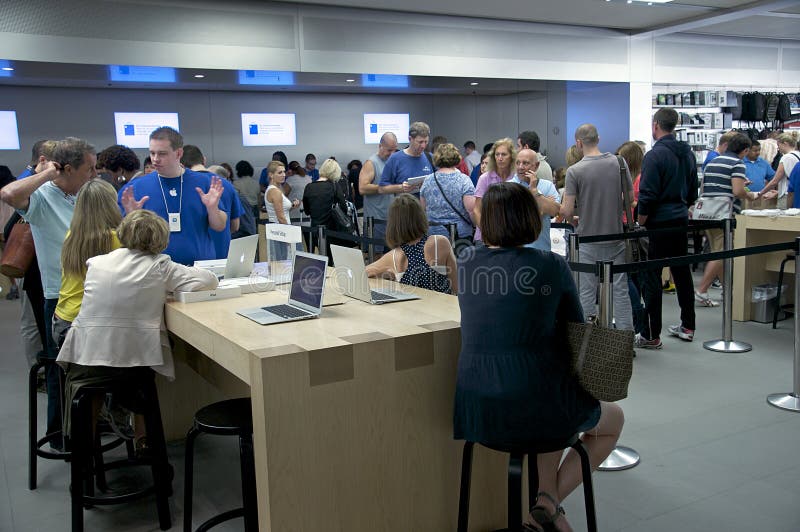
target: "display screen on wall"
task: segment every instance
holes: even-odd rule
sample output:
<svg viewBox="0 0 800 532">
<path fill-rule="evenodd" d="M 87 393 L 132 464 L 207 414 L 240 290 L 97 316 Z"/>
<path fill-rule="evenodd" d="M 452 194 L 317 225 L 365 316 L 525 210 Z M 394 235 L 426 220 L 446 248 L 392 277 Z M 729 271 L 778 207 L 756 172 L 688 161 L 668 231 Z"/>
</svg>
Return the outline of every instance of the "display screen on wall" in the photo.
<svg viewBox="0 0 800 532">
<path fill-rule="evenodd" d="M 13 68 L 8 60 L 0 60 L 0 77 L 12 77 L 13 73 Z"/>
<path fill-rule="evenodd" d="M 407 138 L 408 134 L 410 121 L 409 114 L 372 114 L 364 113 L 364 140 L 366 144 L 378 144 L 382 135 L 387 132 L 393 132 L 401 141 Z"/>
<path fill-rule="evenodd" d="M 369 87 L 400 88 L 407 88 L 409 85 L 408 76 L 404 75 L 371 74 L 370 74 L 362 74 L 362 86 Z"/>
<path fill-rule="evenodd" d="M 292 146 L 297 144 L 295 117 L 295 113 L 241 113 L 242 141 L 244 147 L 257 146 Z"/>
<path fill-rule="evenodd" d="M 240 85 L 284 86 L 289 86 L 294 85 L 294 73 L 289 71 L 246 70 L 238 70 L 238 81 Z"/>
<path fill-rule="evenodd" d="M 16 115 L 16 111 L 0 111 L 0 150 L 19 150 L 20 146 L 18 132 Z"/>
<path fill-rule="evenodd" d="M 179 131 L 179 122 L 178 113 L 151 113 L 129 112 L 115 112 L 114 114 L 116 137 L 117 144 L 125 145 L 131 148 L 149 148 L 149 136 L 152 131 L 163 126 L 167 126 Z"/>
<path fill-rule="evenodd" d="M 175 69 L 170 67 L 135 66 L 131 65 L 109 65 L 110 81 L 149 83 L 174 83 L 176 79 Z"/>
</svg>

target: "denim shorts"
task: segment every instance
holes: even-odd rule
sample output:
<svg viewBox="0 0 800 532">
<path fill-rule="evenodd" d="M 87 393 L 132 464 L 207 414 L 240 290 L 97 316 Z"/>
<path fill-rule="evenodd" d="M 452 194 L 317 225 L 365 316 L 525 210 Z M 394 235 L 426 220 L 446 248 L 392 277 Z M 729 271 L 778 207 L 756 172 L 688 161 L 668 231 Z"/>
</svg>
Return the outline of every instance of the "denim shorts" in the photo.
<svg viewBox="0 0 800 532">
<path fill-rule="evenodd" d="M 599 422 L 601 415 L 601 407 L 598 403 L 597 407 L 590 412 L 587 419 L 576 429 L 576 432 L 586 432 L 596 427 Z"/>
</svg>

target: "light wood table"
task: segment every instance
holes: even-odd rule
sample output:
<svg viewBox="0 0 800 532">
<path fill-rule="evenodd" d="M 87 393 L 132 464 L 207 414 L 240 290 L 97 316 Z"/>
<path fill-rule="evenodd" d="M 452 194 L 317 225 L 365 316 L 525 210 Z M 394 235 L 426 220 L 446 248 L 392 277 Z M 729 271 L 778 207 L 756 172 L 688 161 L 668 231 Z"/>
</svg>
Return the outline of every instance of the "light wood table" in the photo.
<svg viewBox="0 0 800 532">
<path fill-rule="evenodd" d="M 780 251 L 772 253 L 753 255 L 735 258 L 734 262 L 732 319 L 739 321 L 749 321 L 753 314 L 751 299 L 752 287 L 760 284 L 777 282 L 777 274 L 780 263 L 789 251 Z M 737 226 L 734 235 L 734 249 L 792 241 L 800 234 L 800 216 L 765 217 L 736 215 Z M 789 288 L 787 295 L 790 299 L 793 292 L 793 275 L 784 275 L 784 282 Z M 786 267 L 786 273 L 794 273 L 794 265 L 789 262 Z"/>
<path fill-rule="evenodd" d="M 212 302 L 167 305 L 166 317 L 169 330 L 180 339 L 176 346 L 177 381 L 159 388 L 166 429 L 171 437 L 183 437 L 196 408 L 224 397 L 250 395 L 252 400 L 260 530 L 275 532 L 363 531 L 436 532 L 456 529 L 462 443 L 452 440 L 452 422 L 457 360 L 460 347 L 459 310 L 456 297 L 418 289 L 422 299 L 376 306 L 340 296 L 344 304 L 323 308 L 322 318 L 263 327 L 234 313 L 238 309 L 284 302 L 287 294 L 277 291 Z M 504 526 L 507 456 L 478 447 L 474 457 L 471 530 L 495 529 Z"/>
</svg>

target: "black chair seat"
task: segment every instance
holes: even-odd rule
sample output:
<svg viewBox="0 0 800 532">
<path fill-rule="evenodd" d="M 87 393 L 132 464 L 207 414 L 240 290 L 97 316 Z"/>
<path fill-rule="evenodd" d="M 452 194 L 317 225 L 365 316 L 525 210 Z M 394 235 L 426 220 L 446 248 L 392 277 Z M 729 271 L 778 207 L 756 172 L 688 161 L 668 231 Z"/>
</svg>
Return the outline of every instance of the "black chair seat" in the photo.
<svg viewBox="0 0 800 532">
<path fill-rule="evenodd" d="M 252 424 L 251 403 L 249 398 L 241 398 L 217 402 L 202 408 L 196 413 L 194 423 L 201 432 L 220 435 L 252 434 Z"/>
</svg>

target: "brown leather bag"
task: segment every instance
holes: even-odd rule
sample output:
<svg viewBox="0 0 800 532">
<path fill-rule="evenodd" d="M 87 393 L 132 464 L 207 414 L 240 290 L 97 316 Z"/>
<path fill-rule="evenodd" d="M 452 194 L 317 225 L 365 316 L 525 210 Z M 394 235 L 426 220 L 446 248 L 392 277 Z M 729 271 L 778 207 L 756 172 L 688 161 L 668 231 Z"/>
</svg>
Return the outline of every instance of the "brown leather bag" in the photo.
<svg viewBox="0 0 800 532">
<path fill-rule="evenodd" d="M 0 265 L 0 273 L 11 278 L 19 278 L 23 277 L 30 266 L 35 255 L 35 248 L 30 226 L 31 225 L 21 219 L 13 228 L 10 233 L 4 248 Z"/>
</svg>

